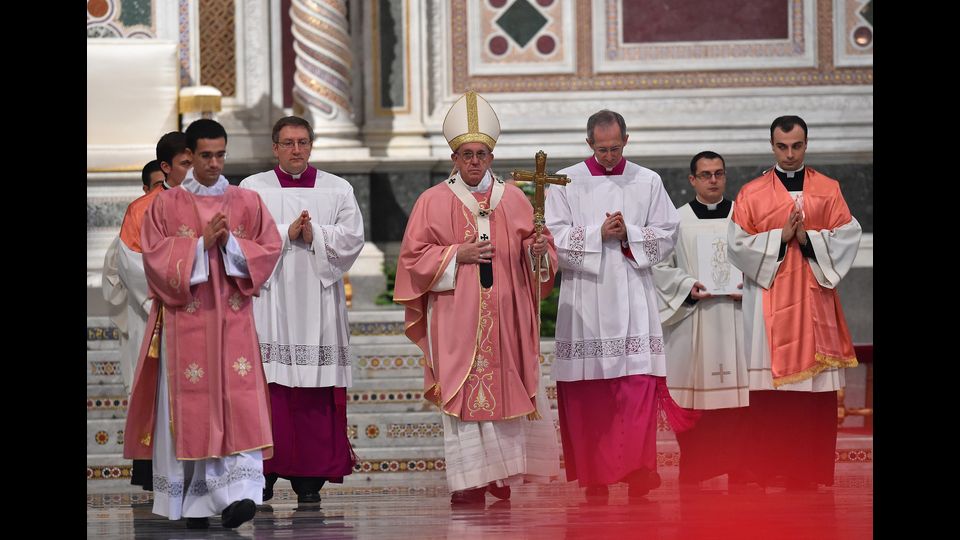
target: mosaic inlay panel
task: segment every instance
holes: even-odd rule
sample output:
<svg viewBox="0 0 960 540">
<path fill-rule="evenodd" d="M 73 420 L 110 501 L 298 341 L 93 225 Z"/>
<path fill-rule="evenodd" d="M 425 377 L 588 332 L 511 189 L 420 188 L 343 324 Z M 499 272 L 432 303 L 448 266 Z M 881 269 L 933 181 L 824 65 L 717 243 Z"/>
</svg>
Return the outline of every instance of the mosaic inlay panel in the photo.
<svg viewBox="0 0 960 540">
<path fill-rule="evenodd" d="M 576 37 L 574 19 L 574 3 L 557 0 L 479 0 L 467 4 L 467 19 L 469 31 L 469 73 L 474 74 L 486 74 L 503 73 L 505 68 L 518 73 L 572 73 L 574 69 Z"/>
<path fill-rule="evenodd" d="M 419 368 L 425 366 L 425 358 L 421 355 L 404 355 L 391 357 L 377 356 L 358 356 L 356 360 L 355 365 L 359 368 L 379 370 L 402 369 Z"/>
<path fill-rule="evenodd" d="M 128 398 L 125 396 L 104 396 L 100 397 L 91 397 L 87 399 L 87 412 L 106 410 L 125 410 L 128 405 Z"/>
<path fill-rule="evenodd" d="M 746 36 L 742 31 L 729 31 L 723 39 L 715 32 L 697 32 L 704 37 L 693 40 L 664 28 L 660 29 L 664 36 L 659 36 L 656 31 L 647 33 L 634 29 L 638 26 L 650 26 L 621 0 L 606 0 L 594 3 L 593 17 L 596 24 L 594 28 L 594 69 L 598 72 L 674 71 L 691 69 L 712 70 L 759 67 L 806 67 L 815 65 L 815 0 L 789 0 L 786 11 L 768 10 L 734 10 L 740 15 L 734 26 L 754 25 L 768 28 L 785 27 L 789 30 L 783 38 L 738 38 L 733 36 Z M 787 20 L 770 23 L 769 17 L 785 16 Z M 683 22 L 696 24 L 695 20 Z M 710 8 L 701 8 L 702 13 Z M 668 38 L 673 42 L 662 42 Z M 751 14 L 745 19 L 744 14 Z"/>
<path fill-rule="evenodd" d="M 836 65 L 844 66 L 851 65 L 872 65 L 873 59 L 874 34 L 873 21 L 873 0 L 834 0 L 834 60 Z"/>
<path fill-rule="evenodd" d="M 356 463 L 353 470 L 358 473 L 395 472 L 412 472 L 441 471 L 445 470 L 445 460 L 441 458 L 439 459 L 411 459 L 365 460 L 361 460 Z"/>
<path fill-rule="evenodd" d="M 234 0 L 199 0 L 199 10 L 200 84 L 213 86 L 220 90 L 224 97 L 236 95 L 236 74 L 235 5 Z"/>
<path fill-rule="evenodd" d="M 412 459 L 360 460 L 354 465 L 354 473 L 378 473 L 445 471 L 445 462 L 444 458 L 434 459 Z M 87 480 L 97 480 L 129 479 L 131 474 L 131 465 L 106 465 L 102 466 L 87 467 Z M 863 463 L 872 462 L 872 449 L 851 449 L 837 452 L 836 463 Z M 680 452 L 661 452 L 657 451 L 657 465 L 667 467 L 679 466 L 680 458 Z M 370 489 L 372 493 L 380 493 L 381 488 L 338 488 L 351 493 L 356 489 L 364 490 Z M 136 494 L 144 498 L 143 502 L 151 499 L 150 494 Z M 128 495 L 110 495 L 114 497 L 125 497 Z M 564 464 L 561 455 L 561 469 Z M 91 499 L 88 494 L 88 504 Z"/>
<path fill-rule="evenodd" d="M 401 320 L 397 322 L 355 322 L 350 324 L 351 335 L 357 336 L 364 335 L 404 335 L 404 324 Z"/>
<path fill-rule="evenodd" d="M 121 374 L 120 361 L 90 361 L 91 373 L 93 375 L 112 376 Z"/>
<path fill-rule="evenodd" d="M 382 391 L 356 391 L 348 392 L 348 402 L 359 403 L 370 403 L 379 402 L 392 403 L 417 402 L 423 399 L 422 391 L 380 390 Z"/>
<path fill-rule="evenodd" d="M 118 327 L 112 326 L 110 327 L 87 327 L 88 336 L 87 337 L 87 341 L 118 340 L 120 336 Z"/>
<path fill-rule="evenodd" d="M 156 38 L 156 27 L 153 0 L 88 0 L 86 5 L 87 38 Z"/>
<path fill-rule="evenodd" d="M 128 479 L 131 477 L 132 465 L 107 465 L 103 466 L 87 467 L 87 480 L 103 480 Z"/>
<path fill-rule="evenodd" d="M 579 31 L 566 46 L 575 50 L 575 71 L 569 74 L 545 73 L 535 77 L 522 77 L 512 74 L 504 75 L 509 69 L 499 65 L 498 75 L 477 73 L 469 67 L 470 56 L 477 50 L 477 40 L 469 36 L 471 3 L 464 0 L 450 0 L 452 93 L 459 94 L 469 89 L 482 93 L 515 92 L 548 92 L 718 88 L 791 87 L 831 85 L 873 85 L 873 70 L 868 67 L 840 67 L 831 62 L 835 49 L 833 40 L 835 16 L 832 9 L 832 2 L 841 0 L 791 0 L 791 17 L 798 5 L 803 9 L 803 31 L 804 57 L 771 57 L 770 62 L 779 67 L 766 66 L 754 58 L 739 68 L 731 64 L 738 58 L 701 58 L 705 67 L 694 66 L 692 58 L 676 58 L 669 56 L 659 58 L 672 70 L 659 70 L 649 67 L 650 63 L 625 62 L 608 73 L 598 68 L 599 63 L 610 63 L 602 55 L 611 26 L 615 34 L 619 13 L 607 13 L 608 0 L 572 0 L 563 3 L 575 5 L 573 19 Z M 799 67 L 783 67 L 789 61 L 801 63 Z M 725 46 L 742 45 L 726 41 Z M 497 2 L 504 8 L 507 2 Z M 596 5 L 600 15 L 594 13 Z"/>
<path fill-rule="evenodd" d="M 434 438 L 443 436 L 443 428 L 441 423 L 406 423 L 404 424 L 389 424 L 386 435 L 389 438 L 416 438 L 429 437 Z"/>
</svg>

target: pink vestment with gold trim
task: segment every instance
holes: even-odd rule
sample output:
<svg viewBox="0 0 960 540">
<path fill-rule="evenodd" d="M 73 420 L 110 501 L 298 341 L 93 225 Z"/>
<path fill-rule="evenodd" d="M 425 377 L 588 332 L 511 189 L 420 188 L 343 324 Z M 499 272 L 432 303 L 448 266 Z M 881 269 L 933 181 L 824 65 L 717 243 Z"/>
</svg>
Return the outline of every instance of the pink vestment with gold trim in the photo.
<svg viewBox="0 0 960 540">
<path fill-rule="evenodd" d="M 532 206 L 522 191 L 515 186 L 507 184 L 502 198 L 490 216 L 490 232 L 494 253 L 492 258 L 493 286 L 487 289 L 481 288 L 478 264 L 461 264 L 456 270 L 456 287 L 451 291 L 431 292 L 449 264 L 456 264 L 457 247 L 476 237 L 476 219 L 447 185 L 439 184 L 425 191 L 416 202 L 410 216 L 401 247 L 396 277 L 394 300 L 406 306 L 406 335 L 422 349 L 426 360 L 424 383 L 426 398 L 462 421 L 491 421 L 518 417 L 534 412 L 539 374 L 539 340 L 535 281 L 528 250 L 535 237 Z M 548 238 L 549 279 L 539 284 L 543 298 L 552 290 L 557 260 L 552 237 L 545 228 L 542 234 Z M 482 208 L 487 208 L 492 187 L 485 193 L 473 193 Z M 428 300 L 431 304 L 430 332 L 428 336 L 427 322 Z"/>
<path fill-rule="evenodd" d="M 153 303 L 140 353 L 126 421 L 124 451 L 125 458 L 151 459 L 160 361 L 148 354 L 159 310 L 163 306 L 162 328 L 170 396 L 171 424 L 177 459 L 189 460 L 219 457 L 262 448 L 264 460 L 273 455 L 268 394 L 251 307 L 251 296 L 258 295 L 262 283 L 269 277 L 279 257 L 281 241 L 273 219 L 255 192 L 230 186 L 222 196 L 197 196 L 184 189 L 169 189 L 158 196 L 146 214 L 142 233 L 143 261 Z M 191 286 L 190 281 L 198 240 L 206 223 L 217 211 L 223 212 L 247 262 L 249 278 L 227 276 L 219 245 L 206 250 L 211 275 L 206 282 Z"/>
</svg>

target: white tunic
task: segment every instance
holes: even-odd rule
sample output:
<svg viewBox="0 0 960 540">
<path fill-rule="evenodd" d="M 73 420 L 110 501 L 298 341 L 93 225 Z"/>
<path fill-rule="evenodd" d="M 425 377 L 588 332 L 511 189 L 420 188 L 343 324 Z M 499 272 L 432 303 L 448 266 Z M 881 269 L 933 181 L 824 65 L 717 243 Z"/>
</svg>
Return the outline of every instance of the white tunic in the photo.
<svg viewBox="0 0 960 540">
<path fill-rule="evenodd" d="M 344 179 L 318 170 L 314 188 L 282 188 L 273 170 L 253 175 L 243 180 L 239 185 L 258 192 L 277 224 L 283 243 L 282 253 L 272 276 L 264 285 L 259 297 L 254 299 L 253 308 L 267 382 L 292 387 L 349 387 L 352 382 L 349 342 L 350 333 L 342 278 L 358 257 L 364 243 L 364 231 L 361 213 L 350 184 Z M 306 209 L 311 217 L 313 244 L 308 246 L 301 238 L 291 242 L 288 235 L 289 224 L 299 216 Z"/>
<path fill-rule="evenodd" d="M 641 374 L 666 375 L 663 339 L 651 266 L 667 258 L 673 250 L 680 218 L 666 191 L 658 174 L 628 161 L 622 175 L 593 177 L 584 162 L 557 172 L 566 175 L 573 181 L 565 186 L 551 186 L 547 191 L 545 210 L 546 225 L 554 237 L 562 276 L 556 331 L 556 361 L 551 371 L 556 381 L 608 379 Z M 633 258 L 629 259 L 622 253 L 620 240 L 602 241 L 600 229 L 607 213 L 622 212 L 627 226 L 627 239 Z"/>
<path fill-rule="evenodd" d="M 729 218 L 699 219 L 687 203 L 678 209 L 681 220 L 679 237 L 676 249 L 667 260 L 655 266 L 653 272 L 660 299 L 660 318 L 663 325 L 667 359 L 667 385 L 672 398 L 682 407 L 697 409 L 715 409 L 749 406 L 749 386 L 743 338 L 743 315 L 741 302 L 725 295 L 700 300 L 692 306 L 684 303 L 694 283 L 699 280 L 698 236 L 702 234 L 725 237 Z"/>
</svg>

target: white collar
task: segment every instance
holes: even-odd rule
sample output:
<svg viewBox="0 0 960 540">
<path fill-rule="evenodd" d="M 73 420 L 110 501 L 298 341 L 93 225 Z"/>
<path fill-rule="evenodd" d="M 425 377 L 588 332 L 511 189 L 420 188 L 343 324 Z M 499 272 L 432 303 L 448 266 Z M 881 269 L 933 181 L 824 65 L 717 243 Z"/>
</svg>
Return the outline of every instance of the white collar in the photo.
<svg viewBox="0 0 960 540">
<path fill-rule="evenodd" d="M 797 169 L 794 171 L 786 171 L 779 166 L 779 164 L 775 165 L 776 170 L 786 174 L 787 178 L 793 178 L 797 172 L 804 170 L 805 165 L 803 164 Z"/>
<path fill-rule="evenodd" d="M 464 181 L 458 170 L 456 176 L 462 181 L 464 186 L 471 192 L 486 192 L 489 188 L 493 180 L 489 169 L 485 171 L 484 175 L 479 184 L 475 186 L 471 186 Z"/>
<path fill-rule="evenodd" d="M 195 179 L 193 175 L 193 168 L 187 174 L 181 185 L 182 188 L 196 195 L 203 196 L 220 196 L 224 194 L 229 184 L 226 178 L 222 174 L 214 185 L 209 187 L 205 186 Z"/>
<path fill-rule="evenodd" d="M 699 198 L 699 195 L 696 195 L 695 198 L 697 201 L 704 205 L 709 209 L 707 210 L 716 210 L 719 204 L 723 202 L 723 197 L 716 203 L 707 203 L 703 201 Z"/>
<path fill-rule="evenodd" d="M 309 163 L 307 166 L 301 173 L 293 174 L 285 170 L 278 164 L 278 168 L 283 172 L 288 175 L 292 177 L 292 179 L 296 180 L 300 179 L 301 175 L 305 173 L 308 169 L 309 167 Z"/>
</svg>

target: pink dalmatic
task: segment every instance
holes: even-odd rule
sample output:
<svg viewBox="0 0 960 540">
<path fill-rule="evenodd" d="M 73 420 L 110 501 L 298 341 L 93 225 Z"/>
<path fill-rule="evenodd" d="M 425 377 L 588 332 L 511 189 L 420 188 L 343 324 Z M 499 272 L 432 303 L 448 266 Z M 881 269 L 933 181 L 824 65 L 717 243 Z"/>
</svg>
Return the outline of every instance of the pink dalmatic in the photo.
<svg viewBox="0 0 960 540">
<path fill-rule="evenodd" d="M 539 372 L 539 339 L 535 292 L 538 284 L 533 275 L 528 250 L 535 237 L 532 206 L 520 189 L 508 184 L 499 203 L 490 215 L 491 241 L 495 249 L 492 261 L 494 281 L 491 288 L 481 288 L 478 264 L 462 264 L 456 269 L 456 288 L 442 292 L 430 292 L 449 264 L 455 264 L 457 250 L 461 244 L 473 241 L 477 234 L 476 221 L 473 215 L 446 185 L 440 184 L 425 191 L 417 201 L 409 219 L 401 248 L 395 284 L 395 301 L 406 306 L 406 335 L 422 349 L 426 360 L 424 381 L 425 397 L 463 421 L 484 421 L 514 418 L 534 412 Z M 551 292 L 557 261 L 550 231 L 543 229 L 549 245 L 550 280 L 539 284 L 543 298 Z M 483 204 L 489 198 L 488 194 L 473 194 Z M 429 335 L 427 330 L 428 298 L 430 305 Z"/>
<path fill-rule="evenodd" d="M 142 236 L 144 264 L 153 304 L 146 328 L 154 329 L 161 308 L 163 312 L 162 331 L 166 354 L 166 379 L 170 392 L 171 425 L 155 428 L 172 430 L 177 459 L 199 459 L 219 457 L 261 448 L 265 459 L 273 455 L 268 395 L 251 306 L 251 296 L 256 295 L 279 259 L 281 243 L 274 221 L 255 192 L 230 186 L 222 196 L 198 196 L 183 189 L 168 190 L 159 195 L 145 217 Z M 126 422 L 125 458 L 151 459 L 152 437 L 155 427 L 159 363 L 150 353 L 152 332 L 147 332 L 141 350 Z M 250 278 L 227 277 L 219 247 L 208 249 L 210 276 L 204 284 L 189 285 L 197 242 L 207 221 L 218 211 L 223 212 L 247 262 Z"/>
<path fill-rule="evenodd" d="M 762 291 L 763 312 L 771 357 L 773 381 L 775 387 L 808 379 L 830 367 L 854 367 L 857 362 L 850 335 L 841 307 L 837 290 L 820 286 L 796 242 L 790 241 L 771 288 Z M 746 184 L 741 190 L 735 202 L 732 219 L 747 233 L 751 235 L 782 228 L 795 204 L 789 193 L 772 169 L 764 175 Z M 839 183 L 806 166 L 803 187 L 804 228 L 809 231 L 831 230 L 851 222 L 852 217 L 839 191 Z"/>
</svg>

